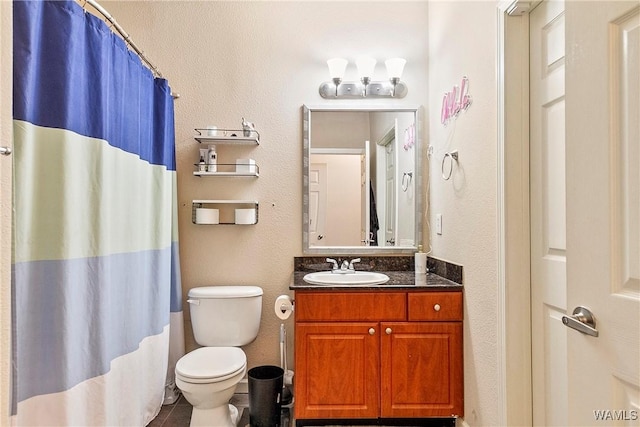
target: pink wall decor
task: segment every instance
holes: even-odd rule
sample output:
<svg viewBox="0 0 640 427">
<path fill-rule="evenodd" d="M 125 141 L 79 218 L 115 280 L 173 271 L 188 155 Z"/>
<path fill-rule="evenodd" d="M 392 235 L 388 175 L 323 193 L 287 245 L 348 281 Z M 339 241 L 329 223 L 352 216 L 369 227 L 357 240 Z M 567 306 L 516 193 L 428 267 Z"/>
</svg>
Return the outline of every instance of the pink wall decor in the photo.
<svg viewBox="0 0 640 427">
<path fill-rule="evenodd" d="M 404 150 L 407 151 L 412 147 L 414 146 L 415 142 L 415 124 L 411 124 L 410 126 L 405 129 L 405 141 L 403 145 Z"/>
<path fill-rule="evenodd" d="M 469 94 L 469 81 L 467 77 L 463 75 L 460 87 L 454 85 L 452 91 L 446 92 L 443 97 L 441 113 L 441 123 L 446 126 L 452 118 L 456 118 L 461 110 L 467 110 L 472 102 L 472 98 Z"/>
</svg>

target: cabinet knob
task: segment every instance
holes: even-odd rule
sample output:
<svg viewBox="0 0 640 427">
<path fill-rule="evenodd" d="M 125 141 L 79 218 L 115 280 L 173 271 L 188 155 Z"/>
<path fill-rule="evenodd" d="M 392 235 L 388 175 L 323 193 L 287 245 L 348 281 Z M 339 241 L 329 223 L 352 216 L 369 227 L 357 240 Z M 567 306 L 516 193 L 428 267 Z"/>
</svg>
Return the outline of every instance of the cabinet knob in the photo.
<svg viewBox="0 0 640 427">
<path fill-rule="evenodd" d="M 368 332 L 369 332 L 370 335 L 374 335 L 375 334 L 375 330 L 374 328 L 370 328 Z"/>
<path fill-rule="evenodd" d="M 434 306 L 434 310 L 437 312 L 440 311 L 441 307 L 439 304 L 435 304 Z"/>
<path fill-rule="evenodd" d="M 388 327 L 385 331 L 387 335 L 390 335 L 392 333 L 392 329 Z"/>
</svg>

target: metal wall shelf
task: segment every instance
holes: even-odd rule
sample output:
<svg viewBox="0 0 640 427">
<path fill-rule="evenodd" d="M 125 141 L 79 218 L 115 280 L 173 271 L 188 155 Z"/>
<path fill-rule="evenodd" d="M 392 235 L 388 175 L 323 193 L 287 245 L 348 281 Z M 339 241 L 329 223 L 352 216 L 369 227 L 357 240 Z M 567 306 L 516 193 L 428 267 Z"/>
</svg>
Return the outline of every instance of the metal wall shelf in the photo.
<svg viewBox="0 0 640 427">
<path fill-rule="evenodd" d="M 209 225 L 254 225 L 258 223 L 259 213 L 259 202 L 254 200 L 236 200 L 231 199 L 227 200 L 192 200 L 192 224 L 205 225 L 196 223 L 196 209 L 201 208 L 210 208 L 219 209 L 219 224 L 206 224 Z M 246 224 L 244 223 L 239 224 L 235 222 L 235 209 L 255 209 L 255 222 Z"/>
<path fill-rule="evenodd" d="M 216 166 L 218 170 L 214 172 L 204 171 L 199 170 L 201 164 L 194 164 L 196 170 L 193 173 L 194 176 L 209 177 L 259 177 L 259 168 L 257 164 L 248 165 L 226 164 L 222 164 L 218 163 Z"/>
<path fill-rule="evenodd" d="M 232 144 L 243 145 L 253 145 L 251 144 L 260 145 L 260 136 L 257 130 L 251 130 L 245 131 L 241 129 L 217 129 L 213 130 L 209 129 L 197 128 L 194 130 L 199 133 L 194 138 L 200 143 Z M 210 132 L 215 132 L 217 135 L 211 135 Z"/>
</svg>

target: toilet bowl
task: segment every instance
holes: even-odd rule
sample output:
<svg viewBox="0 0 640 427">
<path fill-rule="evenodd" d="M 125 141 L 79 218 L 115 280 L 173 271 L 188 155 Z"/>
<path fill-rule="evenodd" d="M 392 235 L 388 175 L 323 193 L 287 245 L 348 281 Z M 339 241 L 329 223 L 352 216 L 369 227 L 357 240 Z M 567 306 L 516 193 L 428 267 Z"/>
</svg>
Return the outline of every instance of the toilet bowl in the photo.
<svg viewBox="0 0 640 427">
<path fill-rule="evenodd" d="M 195 350 L 182 357 L 176 364 L 176 384 L 193 408 L 190 426 L 200 426 L 235 427 L 239 416 L 238 410 L 228 402 L 233 395 L 237 385 L 244 376 L 247 370 L 245 353 L 239 348 L 233 347 L 204 347 Z"/>
</svg>

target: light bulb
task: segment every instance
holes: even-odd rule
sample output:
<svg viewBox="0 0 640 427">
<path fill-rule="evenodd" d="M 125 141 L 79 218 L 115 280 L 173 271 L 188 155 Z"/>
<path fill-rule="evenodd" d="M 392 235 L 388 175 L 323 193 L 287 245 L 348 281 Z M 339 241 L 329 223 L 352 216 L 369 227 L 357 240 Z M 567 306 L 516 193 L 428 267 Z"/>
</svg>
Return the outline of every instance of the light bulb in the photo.
<svg viewBox="0 0 640 427">
<path fill-rule="evenodd" d="M 360 78 L 372 78 L 375 69 L 376 61 L 374 58 L 365 56 L 357 57 L 356 64 L 358 72 Z"/>
<path fill-rule="evenodd" d="M 402 58 L 392 58 L 385 61 L 386 66 L 389 79 L 392 85 L 391 96 L 395 96 L 396 87 L 399 82 L 402 75 L 406 60 Z"/>
<path fill-rule="evenodd" d="M 403 70 L 406 63 L 406 60 L 402 58 L 392 58 L 385 61 L 386 66 L 389 79 L 393 79 L 395 78 L 400 79 L 402 76 Z"/>
<path fill-rule="evenodd" d="M 330 76 L 333 80 L 337 78 L 342 79 L 344 75 L 348 61 L 342 58 L 331 58 L 327 62 L 329 69 Z"/>
</svg>

